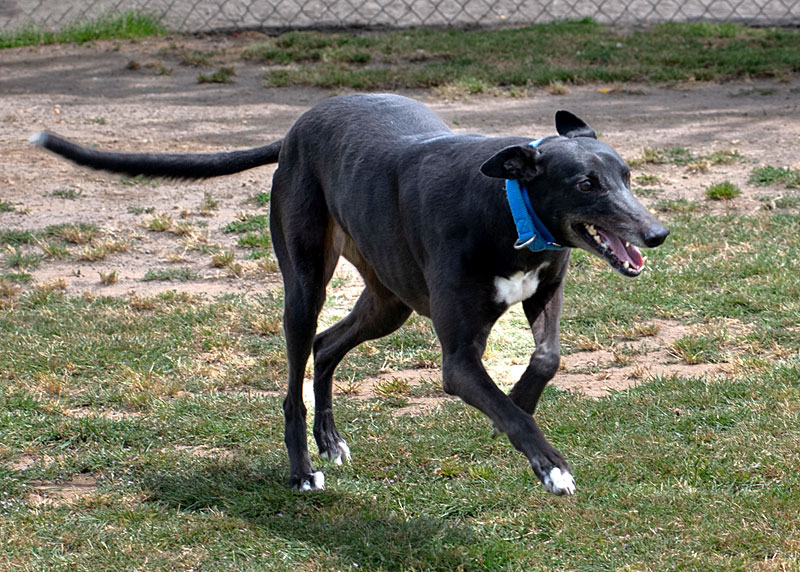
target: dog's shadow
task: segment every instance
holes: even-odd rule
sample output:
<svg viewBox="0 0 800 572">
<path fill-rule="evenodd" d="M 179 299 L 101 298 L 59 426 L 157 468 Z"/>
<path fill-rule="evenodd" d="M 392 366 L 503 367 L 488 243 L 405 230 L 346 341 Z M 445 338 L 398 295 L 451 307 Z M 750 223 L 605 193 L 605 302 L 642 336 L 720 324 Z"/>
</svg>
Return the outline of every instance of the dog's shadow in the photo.
<svg viewBox="0 0 800 572">
<path fill-rule="evenodd" d="M 391 570 L 456 568 L 469 567 L 471 549 L 476 543 L 476 533 L 467 525 L 456 526 L 442 520 L 431 518 L 403 518 L 387 506 L 390 502 L 330 489 L 322 492 L 304 493 L 286 488 L 287 474 L 276 468 L 240 461 L 194 463 L 191 468 L 177 472 L 160 471 L 143 476 L 149 490 L 148 500 L 172 509 L 190 513 L 214 510 L 226 516 L 244 520 L 252 527 L 273 536 L 290 552 L 300 549 L 323 554 L 328 566 L 351 568 L 355 562 L 361 570 Z"/>
</svg>

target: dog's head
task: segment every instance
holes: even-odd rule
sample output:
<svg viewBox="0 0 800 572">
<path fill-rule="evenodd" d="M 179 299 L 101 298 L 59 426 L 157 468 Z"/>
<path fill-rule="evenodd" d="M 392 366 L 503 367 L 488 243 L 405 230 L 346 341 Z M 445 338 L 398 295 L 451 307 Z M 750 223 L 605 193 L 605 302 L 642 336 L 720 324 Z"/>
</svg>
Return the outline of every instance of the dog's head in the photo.
<svg viewBox="0 0 800 572">
<path fill-rule="evenodd" d="M 612 148 L 596 139 L 596 133 L 583 121 L 568 111 L 559 111 L 554 118 L 559 136 L 545 138 L 537 146 L 521 145 L 506 147 L 481 165 L 481 172 L 490 177 L 516 180 L 526 188 L 535 212 L 560 245 L 587 250 L 606 261 L 616 270 L 627 276 L 638 276 L 645 265 L 639 247 L 656 247 L 663 243 L 669 233 L 630 192 L 630 169 Z"/>
</svg>

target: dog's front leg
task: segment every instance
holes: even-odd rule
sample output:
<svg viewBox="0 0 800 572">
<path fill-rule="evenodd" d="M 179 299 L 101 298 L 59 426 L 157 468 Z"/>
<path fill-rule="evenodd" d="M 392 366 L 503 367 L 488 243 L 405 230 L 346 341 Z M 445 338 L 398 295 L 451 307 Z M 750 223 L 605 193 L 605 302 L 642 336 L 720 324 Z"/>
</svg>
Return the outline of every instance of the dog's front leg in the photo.
<svg viewBox="0 0 800 572">
<path fill-rule="evenodd" d="M 523 302 L 523 309 L 531 327 L 536 346 L 528 366 L 519 380 L 511 390 L 510 397 L 517 405 L 530 414 L 534 413 L 540 397 L 547 383 L 556 375 L 560 362 L 559 333 L 560 312 L 563 304 L 563 281 L 558 286 L 548 289 L 543 289 L 535 295 Z"/>
<path fill-rule="evenodd" d="M 499 430 L 505 433 L 513 445 L 527 457 L 533 470 L 549 492 L 559 495 L 575 493 L 575 484 L 568 465 L 561 454 L 548 442 L 531 415 L 513 402 L 511 398 L 498 388 L 486 371 L 481 361 L 481 356 L 486 330 L 481 320 L 475 320 L 476 304 L 454 307 L 450 297 L 449 303 L 438 304 L 432 316 L 436 331 L 442 345 L 443 359 L 443 384 L 446 392 L 456 395 L 488 416 Z"/>
</svg>

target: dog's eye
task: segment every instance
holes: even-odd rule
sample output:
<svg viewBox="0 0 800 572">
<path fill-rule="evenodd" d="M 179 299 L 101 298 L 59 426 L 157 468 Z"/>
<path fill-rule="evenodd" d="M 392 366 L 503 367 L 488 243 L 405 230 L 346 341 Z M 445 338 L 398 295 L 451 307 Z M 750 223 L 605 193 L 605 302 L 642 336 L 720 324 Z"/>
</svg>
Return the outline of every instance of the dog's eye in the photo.
<svg viewBox="0 0 800 572">
<path fill-rule="evenodd" d="M 591 180 L 586 179 L 581 181 L 577 184 L 578 189 L 582 191 L 590 191 L 594 188 L 592 183 Z"/>
</svg>

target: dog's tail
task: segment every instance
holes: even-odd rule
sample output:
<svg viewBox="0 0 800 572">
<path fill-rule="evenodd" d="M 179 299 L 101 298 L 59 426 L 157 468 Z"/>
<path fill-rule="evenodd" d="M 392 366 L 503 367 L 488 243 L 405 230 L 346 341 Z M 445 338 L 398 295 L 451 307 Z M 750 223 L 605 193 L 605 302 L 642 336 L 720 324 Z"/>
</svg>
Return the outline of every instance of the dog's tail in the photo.
<svg viewBox="0 0 800 572">
<path fill-rule="evenodd" d="M 80 165 L 102 170 L 134 176 L 138 175 L 179 179 L 201 179 L 232 174 L 256 167 L 277 162 L 282 143 L 282 139 L 261 147 L 230 152 L 199 154 L 167 154 L 123 153 L 100 151 L 78 145 L 52 133 L 42 132 L 31 137 L 29 142 L 62 156 Z"/>
</svg>

